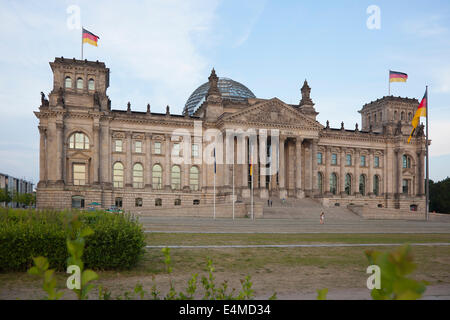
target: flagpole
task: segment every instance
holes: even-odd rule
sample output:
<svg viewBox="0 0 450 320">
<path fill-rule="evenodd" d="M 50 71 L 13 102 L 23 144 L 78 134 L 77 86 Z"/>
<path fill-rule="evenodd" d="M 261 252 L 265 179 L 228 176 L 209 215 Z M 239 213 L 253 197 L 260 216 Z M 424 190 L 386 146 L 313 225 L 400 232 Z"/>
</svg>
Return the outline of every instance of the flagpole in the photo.
<svg viewBox="0 0 450 320">
<path fill-rule="evenodd" d="M 233 186 L 232 194 L 233 193 L 232 199 L 233 203 L 232 207 L 233 213 L 233 221 L 235 218 L 235 184 L 234 180 L 235 176 L 234 165 L 234 160 L 233 158 L 232 172 L 233 170 L 232 174 Z"/>
<path fill-rule="evenodd" d="M 83 60 L 83 26 L 82 29 L 80 30 L 82 30 L 81 45 L 81 60 Z"/>
<path fill-rule="evenodd" d="M 429 216 L 429 158 L 428 137 L 428 90 L 428 86 L 426 86 L 426 204 L 425 208 L 426 212 L 425 213 L 426 219 L 428 222 Z"/>
<path fill-rule="evenodd" d="M 214 189 L 213 206 L 213 218 L 215 221 L 216 215 L 216 158 L 215 147 L 214 149 Z"/>
</svg>

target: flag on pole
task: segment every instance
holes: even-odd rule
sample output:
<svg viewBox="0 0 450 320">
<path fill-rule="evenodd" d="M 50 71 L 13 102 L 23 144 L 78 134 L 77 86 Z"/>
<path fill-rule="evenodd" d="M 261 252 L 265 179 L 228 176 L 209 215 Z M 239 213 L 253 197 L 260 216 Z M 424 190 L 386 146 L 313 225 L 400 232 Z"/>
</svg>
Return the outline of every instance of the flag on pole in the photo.
<svg viewBox="0 0 450 320">
<path fill-rule="evenodd" d="M 82 29 L 82 43 L 86 43 L 90 44 L 94 46 L 97 46 L 97 44 L 99 37 L 87 30 L 83 28 Z"/>
<path fill-rule="evenodd" d="M 408 78 L 408 75 L 405 73 L 394 71 L 389 70 L 389 81 L 392 82 L 406 82 Z"/>
<path fill-rule="evenodd" d="M 408 143 L 410 143 L 410 141 L 419 123 L 420 119 L 420 117 L 426 117 L 427 101 L 427 88 L 426 91 L 422 99 L 414 116 L 412 120 L 412 124 L 413 128 L 411 133 L 408 139 Z"/>
</svg>

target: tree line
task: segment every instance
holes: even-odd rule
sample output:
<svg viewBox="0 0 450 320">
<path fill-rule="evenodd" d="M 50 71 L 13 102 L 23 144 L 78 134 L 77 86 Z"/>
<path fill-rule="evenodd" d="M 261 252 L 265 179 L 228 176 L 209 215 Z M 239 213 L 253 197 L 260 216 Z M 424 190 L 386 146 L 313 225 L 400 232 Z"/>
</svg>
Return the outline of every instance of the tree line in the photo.
<svg viewBox="0 0 450 320">
<path fill-rule="evenodd" d="M 0 204 L 5 203 L 7 204 L 11 202 L 17 203 L 21 206 L 30 206 L 35 204 L 36 202 L 36 197 L 35 193 L 21 193 L 13 192 L 13 193 L 7 190 L 2 188 L 1 190 L 0 188 Z"/>
<path fill-rule="evenodd" d="M 431 180 L 429 185 L 430 199 L 430 212 L 446 213 L 450 214 L 450 177 L 448 177 L 441 181 L 435 182 Z"/>
</svg>

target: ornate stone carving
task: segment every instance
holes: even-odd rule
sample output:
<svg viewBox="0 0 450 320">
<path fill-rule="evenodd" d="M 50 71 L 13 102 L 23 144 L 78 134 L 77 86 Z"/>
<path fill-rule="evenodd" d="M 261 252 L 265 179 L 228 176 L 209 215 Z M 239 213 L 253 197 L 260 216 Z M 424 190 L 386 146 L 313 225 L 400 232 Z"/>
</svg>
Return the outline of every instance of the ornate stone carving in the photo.
<svg viewBox="0 0 450 320">
<path fill-rule="evenodd" d="M 49 105 L 49 103 L 48 99 L 45 98 L 45 95 L 42 91 L 41 93 L 41 106 L 46 107 L 50 106 Z"/>
</svg>

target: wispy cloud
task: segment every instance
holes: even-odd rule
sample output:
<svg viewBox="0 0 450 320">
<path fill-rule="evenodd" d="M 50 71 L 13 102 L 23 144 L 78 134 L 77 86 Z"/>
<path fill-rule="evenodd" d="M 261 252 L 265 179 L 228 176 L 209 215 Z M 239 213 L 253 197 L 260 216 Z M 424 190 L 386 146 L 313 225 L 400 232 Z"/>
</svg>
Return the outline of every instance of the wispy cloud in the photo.
<svg viewBox="0 0 450 320">
<path fill-rule="evenodd" d="M 244 30 L 243 32 L 236 42 L 235 41 L 234 47 L 238 47 L 245 43 L 250 36 L 253 29 L 259 18 L 263 12 L 267 2 L 267 0 L 262 1 L 262 0 L 261 1 L 251 2 L 252 6 L 251 5 L 250 15 L 251 17 L 246 25 Z"/>
<path fill-rule="evenodd" d="M 406 21 L 403 25 L 403 30 L 408 33 L 416 35 L 420 37 L 425 37 L 440 36 L 448 34 L 448 28 L 443 25 L 445 21 L 449 17 L 445 17 L 437 15 L 434 15 L 427 18 L 422 19 L 418 20 L 419 19 L 410 20 Z"/>
</svg>

